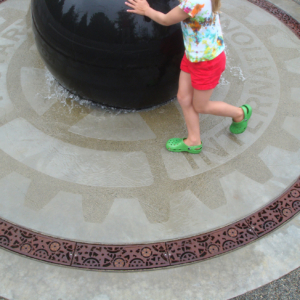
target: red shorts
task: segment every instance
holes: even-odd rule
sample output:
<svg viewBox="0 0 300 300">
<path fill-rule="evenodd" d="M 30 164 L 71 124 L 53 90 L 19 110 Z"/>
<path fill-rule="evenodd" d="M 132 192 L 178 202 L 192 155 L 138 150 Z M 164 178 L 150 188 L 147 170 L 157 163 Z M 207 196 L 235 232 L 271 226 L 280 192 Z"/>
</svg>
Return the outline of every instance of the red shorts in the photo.
<svg viewBox="0 0 300 300">
<path fill-rule="evenodd" d="M 200 90 L 207 90 L 215 88 L 219 82 L 221 75 L 225 69 L 226 63 L 226 56 L 224 51 L 212 60 L 208 61 L 204 61 L 193 63 L 188 60 L 185 53 L 182 60 L 180 68 L 183 71 L 191 75 L 191 80 L 193 88 Z"/>
</svg>

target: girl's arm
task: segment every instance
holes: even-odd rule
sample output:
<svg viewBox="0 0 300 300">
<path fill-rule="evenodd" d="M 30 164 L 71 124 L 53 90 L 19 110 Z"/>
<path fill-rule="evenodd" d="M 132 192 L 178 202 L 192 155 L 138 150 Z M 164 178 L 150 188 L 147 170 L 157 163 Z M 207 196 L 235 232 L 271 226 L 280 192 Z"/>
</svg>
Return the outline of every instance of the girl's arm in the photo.
<svg viewBox="0 0 300 300">
<path fill-rule="evenodd" d="M 129 1 L 124 3 L 132 9 L 126 11 L 133 13 L 146 16 L 158 23 L 165 26 L 169 26 L 177 23 L 186 19 L 190 17 L 190 16 L 181 9 L 178 6 L 172 9 L 169 13 L 165 14 L 155 10 L 151 8 L 146 0 L 127 0 Z"/>
</svg>

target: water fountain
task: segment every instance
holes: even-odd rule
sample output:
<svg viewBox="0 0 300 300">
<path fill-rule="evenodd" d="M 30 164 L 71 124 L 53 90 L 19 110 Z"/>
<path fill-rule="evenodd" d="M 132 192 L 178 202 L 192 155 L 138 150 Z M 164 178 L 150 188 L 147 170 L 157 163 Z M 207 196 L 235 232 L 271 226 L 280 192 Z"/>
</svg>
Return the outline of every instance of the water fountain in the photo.
<svg viewBox="0 0 300 300">
<path fill-rule="evenodd" d="M 88 99 L 112 107 L 130 109 L 143 109 L 164 103 L 176 96 L 180 60 L 183 54 L 183 46 L 182 35 L 178 24 L 170 27 L 163 27 L 144 17 L 130 14 L 126 12 L 126 7 L 123 0 L 106 1 L 82 0 L 32 0 L 32 16 L 36 42 L 41 56 L 49 70 L 64 87 L 83 98 Z M 178 3 L 174 0 L 163 1 L 153 0 L 149 3 L 159 11 L 167 12 Z"/>
</svg>

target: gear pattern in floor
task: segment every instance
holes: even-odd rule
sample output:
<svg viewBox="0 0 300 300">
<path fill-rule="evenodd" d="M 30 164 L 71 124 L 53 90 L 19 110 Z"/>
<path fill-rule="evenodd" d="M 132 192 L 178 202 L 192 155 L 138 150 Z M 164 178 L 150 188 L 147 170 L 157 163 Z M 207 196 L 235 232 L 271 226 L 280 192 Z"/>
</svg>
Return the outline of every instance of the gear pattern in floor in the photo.
<svg viewBox="0 0 300 300">
<path fill-rule="evenodd" d="M 173 241 L 152 244 L 136 245 L 106 245 L 82 243 L 59 239 L 43 235 L 2 220 L 0 222 L 0 247 L 36 259 L 56 264 L 80 268 L 103 270 L 138 270 L 160 268 L 200 261 L 231 251 L 254 241 L 282 225 L 297 214 L 300 210 L 300 177 L 286 192 L 270 204 L 244 219 L 217 230 L 192 237 Z"/>
</svg>

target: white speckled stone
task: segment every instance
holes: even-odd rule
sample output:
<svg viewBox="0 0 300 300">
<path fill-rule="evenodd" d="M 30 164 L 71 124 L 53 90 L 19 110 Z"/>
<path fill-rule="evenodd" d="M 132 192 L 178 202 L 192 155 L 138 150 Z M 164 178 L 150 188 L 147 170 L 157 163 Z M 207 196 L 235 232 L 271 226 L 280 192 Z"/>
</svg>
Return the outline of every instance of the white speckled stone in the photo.
<svg viewBox="0 0 300 300">
<path fill-rule="evenodd" d="M 291 97 L 294 102 L 299 103 L 300 103 L 300 88 L 292 88 L 291 91 Z"/>
<path fill-rule="evenodd" d="M 286 61 L 285 64 L 288 71 L 291 72 L 298 74 L 300 74 L 300 58 L 294 58 L 296 59 L 288 60 Z"/>
<path fill-rule="evenodd" d="M 49 136 L 37 129 L 27 121 L 21 118 L 18 118 L 0 127 L 0 148 L 20 162 L 42 173 L 67 181 L 87 185 L 109 187 L 130 187 L 147 186 L 153 184 L 153 179 L 150 168 L 145 154 L 139 151 L 134 152 L 100 151 L 79 147 L 65 143 Z"/>
<path fill-rule="evenodd" d="M 273 35 L 270 39 L 274 46 L 280 48 L 290 48 L 295 49 L 299 48 L 297 44 L 292 41 L 289 37 L 281 32 L 276 33 L 278 34 Z"/>
<path fill-rule="evenodd" d="M 285 121 L 284 122 L 283 127 L 288 133 L 292 135 L 299 140 L 300 140 L 300 121 L 299 117 L 286 117 Z"/>
<path fill-rule="evenodd" d="M 142 118 L 139 113 L 125 113 L 117 114 L 104 112 L 95 111 L 90 114 L 80 121 L 72 126 L 68 131 L 81 135 L 98 139 L 110 140 L 119 141 L 130 141 L 145 140 L 154 139 L 156 136 L 150 128 L 145 122 Z"/>
</svg>

